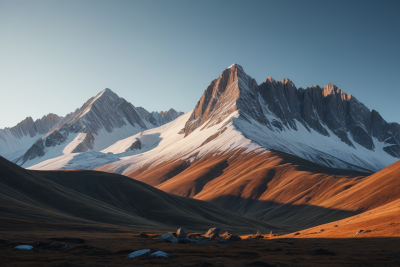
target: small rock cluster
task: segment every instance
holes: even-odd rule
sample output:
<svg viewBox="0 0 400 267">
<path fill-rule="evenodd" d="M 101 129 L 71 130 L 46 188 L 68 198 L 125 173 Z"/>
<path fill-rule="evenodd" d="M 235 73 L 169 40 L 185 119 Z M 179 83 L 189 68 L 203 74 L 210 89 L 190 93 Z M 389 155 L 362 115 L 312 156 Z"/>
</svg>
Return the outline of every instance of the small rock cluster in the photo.
<svg viewBox="0 0 400 267">
<path fill-rule="evenodd" d="M 220 236 L 220 228 L 211 228 L 204 234 L 194 233 L 196 234 L 187 234 L 183 228 L 179 228 L 176 233 L 169 233 L 156 237 L 163 242 L 170 243 L 176 243 L 193 244 L 206 242 L 214 240 L 220 243 L 227 243 L 235 241 L 240 241 L 241 239 L 239 236 L 226 232 Z M 138 236 L 144 236 L 139 234 Z"/>
</svg>

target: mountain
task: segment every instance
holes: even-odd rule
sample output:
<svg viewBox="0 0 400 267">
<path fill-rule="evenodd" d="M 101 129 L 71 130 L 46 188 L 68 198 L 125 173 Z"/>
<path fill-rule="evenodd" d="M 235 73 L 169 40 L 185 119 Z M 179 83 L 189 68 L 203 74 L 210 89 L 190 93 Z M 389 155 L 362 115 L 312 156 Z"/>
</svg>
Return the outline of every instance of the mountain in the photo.
<svg viewBox="0 0 400 267">
<path fill-rule="evenodd" d="M 60 117 L 54 114 L 50 114 L 34 122 L 30 116 L 15 127 L 0 130 L 0 154 L 24 167 L 28 167 L 48 159 L 63 155 L 89 151 L 99 151 L 120 140 L 142 131 L 162 125 L 175 119 L 183 113 L 171 109 L 165 112 L 154 112 L 150 113 L 143 108 L 137 108 L 107 88 L 94 97 L 90 99 L 80 108 L 68 114 L 64 117 Z"/>
<path fill-rule="evenodd" d="M 10 128 L 0 129 L 0 153 L 5 157 L 12 160 L 22 155 L 37 139 L 43 136 L 54 127 L 59 123 L 63 121 L 63 118 L 51 113 L 39 119 L 33 121 L 32 117 L 28 117 L 24 120 L 19 123 L 15 126 Z"/>
<path fill-rule="evenodd" d="M 318 86 L 304 89 L 296 87 L 289 79 L 282 79 L 279 83 L 270 77 L 258 86 L 256 81 L 246 74 L 241 66 L 233 64 L 220 75 L 218 79 L 214 80 L 206 90 L 193 111 L 183 130 L 186 136 L 198 128 L 205 129 L 221 123 L 224 119 L 231 118 L 234 126 L 245 136 L 266 148 L 292 154 L 331 167 L 357 169 L 354 166 L 375 171 L 383 168 L 397 160 L 400 156 L 400 141 L 399 124 L 395 123 L 389 124 L 375 110 L 371 111 L 354 97 L 345 93 L 334 85 L 330 84 L 322 88 Z M 237 119 L 232 116 L 233 112 L 239 113 Z"/>
<path fill-rule="evenodd" d="M 155 166 L 169 162 L 187 162 L 183 165 L 190 165 L 206 156 L 224 155 L 233 151 L 244 156 L 253 153 L 266 153 L 272 151 L 277 151 L 293 155 L 327 167 L 368 172 L 377 171 L 397 161 L 399 156 L 398 151 L 400 140 L 400 126 L 396 123 L 386 123 L 376 110 L 371 111 L 354 97 L 345 93 L 331 83 L 322 88 L 318 86 L 298 90 L 291 81 L 284 78 L 278 83 L 270 77 L 259 85 L 237 64 L 233 64 L 208 86 L 194 110 L 163 126 L 121 139 L 107 147 L 103 146 L 101 152 L 107 155 L 89 154 L 55 158 L 47 162 L 43 162 L 32 167 L 40 169 L 59 168 L 101 168 L 131 176 L 142 166 Z M 150 121 L 154 116 L 138 107 L 138 114 Z M 105 164 L 105 158 L 108 158 L 109 165 Z M 130 150 L 130 155 L 123 154 Z"/>
<path fill-rule="evenodd" d="M 204 231 L 216 225 L 227 230 L 245 233 L 254 232 L 254 228 L 266 231 L 277 228 L 255 219 L 230 213 L 222 210 L 209 203 L 197 200 L 175 196 L 154 188 L 146 184 L 120 175 L 93 171 L 32 171 L 26 170 L 0 157 L 0 225 L 2 229 L 23 231 L 36 229 L 71 230 L 91 231 L 96 230 L 120 231 L 125 228 L 125 232 L 146 230 L 156 232 L 176 230 L 181 227 L 191 231 Z"/>
<path fill-rule="evenodd" d="M 138 112 L 142 117 L 156 126 L 160 126 L 170 122 L 174 120 L 185 113 L 182 112 L 178 112 L 171 108 L 171 109 L 167 111 L 155 112 L 149 112 L 143 108 L 138 106 L 137 110 Z"/>
</svg>

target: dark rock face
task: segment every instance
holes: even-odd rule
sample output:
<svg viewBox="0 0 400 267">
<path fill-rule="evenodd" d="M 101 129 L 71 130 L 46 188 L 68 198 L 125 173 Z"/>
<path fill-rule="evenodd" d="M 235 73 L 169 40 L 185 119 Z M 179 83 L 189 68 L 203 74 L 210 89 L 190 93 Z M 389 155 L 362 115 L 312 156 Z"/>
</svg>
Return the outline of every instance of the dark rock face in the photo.
<svg viewBox="0 0 400 267">
<path fill-rule="evenodd" d="M 183 230 L 185 229 L 179 228 L 176 233 L 177 234 L 177 238 L 180 239 L 186 239 L 187 237 L 187 233 Z"/>
<path fill-rule="evenodd" d="M 356 143 L 372 151 L 376 149 L 373 138 L 385 144 L 384 151 L 394 157 L 400 158 L 400 125 L 396 123 L 388 123 L 374 110 L 370 111 L 367 107 L 353 96 L 347 94 L 333 84 L 329 84 L 322 88 L 318 86 L 297 89 L 290 79 L 283 79 L 278 82 L 270 77 L 259 85 L 249 76 L 243 70 L 241 66 L 234 64 L 223 72 L 218 79 L 214 80 L 206 90 L 193 111 L 183 130 L 186 136 L 198 128 L 209 127 L 219 123 L 234 111 L 238 111 L 240 118 L 249 122 L 254 121 L 266 126 L 272 131 L 284 131 L 285 127 L 289 129 L 297 130 L 296 121 L 301 123 L 308 131 L 314 130 L 322 135 L 330 137 L 328 129 L 350 147 L 354 148 Z"/>
<path fill-rule="evenodd" d="M 142 145 L 139 139 L 138 139 L 134 142 L 133 142 L 131 146 L 127 149 L 126 148 L 126 152 L 130 151 L 139 150 L 142 148 Z"/>
<path fill-rule="evenodd" d="M 236 66 L 227 69 L 220 75 L 218 79 L 212 81 L 197 104 L 191 116 L 185 125 L 184 130 L 186 136 L 199 127 L 209 121 L 208 125 L 205 125 L 205 127 L 211 126 L 217 124 L 222 121 L 233 112 L 237 110 L 236 101 L 239 97 L 239 86 L 238 75 L 245 73 L 239 65 L 234 65 Z"/>
<path fill-rule="evenodd" d="M 7 128 L 3 130 L 9 129 L 12 133 L 14 135 L 20 138 L 21 138 L 28 135 L 31 137 L 33 137 L 38 134 L 44 134 L 46 133 L 54 127 L 58 122 L 62 120 L 62 118 L 54 114 L 50 113 L 50 114 L 44 116 L 40 119 L 38 119 L 35 121 L 30 117 L 28 117 L 24 120 L 19 123 L 15 126 L 11 128 Z"/>
<path fill-rule="evenodd" d="M 41 138 L 35 142 L 32 146 L 23 156 L 22 160 L 25 162 L 28 160 L 30 160 L 36 157 L 40 157 L 44 155 L 44 147 L 42 138 Z"/>
</svg>

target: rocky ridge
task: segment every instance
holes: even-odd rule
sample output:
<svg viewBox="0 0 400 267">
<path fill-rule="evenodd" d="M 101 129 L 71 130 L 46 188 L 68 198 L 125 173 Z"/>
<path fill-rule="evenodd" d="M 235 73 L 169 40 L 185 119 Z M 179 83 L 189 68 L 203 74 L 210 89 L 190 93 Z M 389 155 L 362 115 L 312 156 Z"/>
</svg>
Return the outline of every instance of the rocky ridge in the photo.
<svg viewBox="0 0 400 267">
<path fill-rule="evenodd" d="M 38 160 L 45 155 L 53 155 L 42 158 L 45 159 L 67 153 L 71 153 L 84 152 L 93 150 L 98 151 L 110 145 L 114 142 L 144 130 L 159 126 L 171 121 L 183 113 L 171 109 L 165 112 L 154 112 L 150 113 L 141 107 L 137 108 L 107 88 L 94 97 L 91 98 L 79 108 L 63 117 L 52 114 L 46 115 L 41 119 L 34 121 L 30 116 L 14 127 L 0 130 L 0 155 L 6 156 L 7 153 L 11 153 L 11 160 L 21 165 L 29 166 L 29 161 Z M 26 141 L 23 144 L 18 146 L 20 140 Z M 17 143 L 13 148 L 9 144 Z M 18 149 L 18 153 L 14 152 Z"/>
<path fill-rule="evenodd" d="M 387 123 L 375 109 L 371 111 L 353 96 L 347 94 L 333 84 L 329 84 L 322 88 L 318 86 L 297 89 L 293 82 L 287 78 L 277 81 L 270 77 L 258 85 L 255 80 L 246 74 L 241 66 L 237 64 L 233 64 L 222 73 L 216 80 L 212 81 L 197 104 L 183 130 L 186 136 L 198 128 L 207 128 L 219 123 L 236 111 L 240 114 L 238 118 L 251 124 L 255 122 L 266 127 L 271 131 L 277 132 L 297 131 L 300 123 L 310 134 L 312 130 L 322 135 L 329 137 L 333 134 L 350 147 L 356 149 L 356 143 L 369 150 L 373 151 L 382 148 L 376 147 L 376 141 L 383 143 L 383 150 L 392 157 L 400 158 L 400 125 L 396 123 Z M 234 119 L 234 126 L 245 131 L 243 124 L 235 123 Z M 286 150 L 282 151 L 290 153 L 290 149 Z"/>
</svg>

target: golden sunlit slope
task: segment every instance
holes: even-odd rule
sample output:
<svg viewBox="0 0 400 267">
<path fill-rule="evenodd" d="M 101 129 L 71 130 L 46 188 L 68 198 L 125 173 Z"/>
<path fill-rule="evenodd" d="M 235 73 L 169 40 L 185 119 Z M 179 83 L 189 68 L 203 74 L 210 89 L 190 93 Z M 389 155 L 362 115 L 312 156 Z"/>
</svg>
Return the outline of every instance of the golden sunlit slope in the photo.
<svg viewBox="0 0 400 267">
<path fill-rule="evenodd" d="M 341 193 L 335 198 L 331 200 L 331 207 L 340 206 L 346 209 L 357 209 L 364 212 L 348 218 L 302 231 L 298 237 L 322 237 L 326 238 L 335 237 L 348 237 L 353 236 L 360 230 L 364 231 L 356 236 L 361 237 L 400 236 L 400 161 L 366 178 L 346 192 Z"/>
<path fill-rule="evenodd" d="M 166 192 L 207 201 L 229 211 L 254 217 L 273 224 L 298 230 L 348 217 L 361 212 L 360 207 L 346 205 L 345 200 L 337 198 L 340 196 L 346 197 L 346 193 L 356 185 L 365 180 L 369 173 L 335 169 L 322 166 L 294 156 L 280 152 L 254 153 L 247 154 L 240 151 L 233 151 L 223 155 L 209 155 L 191 163 L 183 161 L 175 161 L 165 162 L 156 166 L 146 166 L 134 172 L 127 174 L 132 178 L 146 182 Z"/>
<path fill-rule="evenodd" d="M 165 231 L 183 227 L 188 230 L 206 230 L 211 227 L 218 227 L 239 232 L 253 232 L 257 229 L 271 230 L 270 226 L 258 220 L 224 211 L 207 202 L 171 195 L 146 184 L 120 175 L 93 171 L 28 171 L 0 157 L 0 226 L 4 229 L 16 230 L 27 229 L 34 227 L 48 227 L 68 229 L 113 229 L 128 228 L 138 230 Z"/>
</svg>

